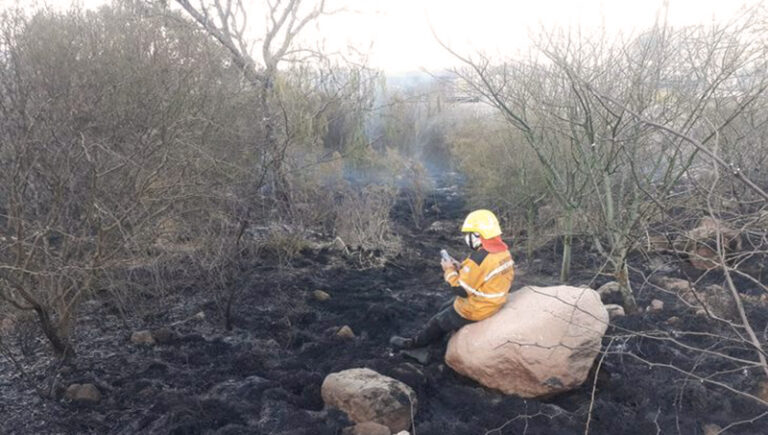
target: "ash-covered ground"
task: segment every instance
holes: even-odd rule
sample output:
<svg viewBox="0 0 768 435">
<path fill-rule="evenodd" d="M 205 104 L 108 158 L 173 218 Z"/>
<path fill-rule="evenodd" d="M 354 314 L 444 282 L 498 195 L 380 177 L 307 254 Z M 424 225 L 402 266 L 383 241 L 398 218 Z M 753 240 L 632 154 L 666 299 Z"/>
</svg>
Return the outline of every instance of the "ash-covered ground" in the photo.
<svg viewBox="0 0 768 435">
<path fill-rule="evenodd" d="M 77 358 L 63 366 L 52 359 L 44 341 L 27 339 L 26 355 L 14 353 L 23 373 L 7 358 L 0 359 L 0 432 L 11 434 L 86 433 L 109 434 L 158 433 L 187 434 L 338 434 L 351 423 L 338 411 L 324 409 L 319 387 L 327 374 L 354 367 L 367 367 L 405 382 L 417 391 L 419 403 L 415 421 L 417 434 L 583 434 L 588 420 L 591 434 L 704 433 L 704 425 L 715 424 L 731 433 L 768 433 L 768 418 L 759 418 L 768 408 L 739 393 L 758 394 L 759 369 L 736 369 L 744 364 L 712 355 L 701 349 L 727 353 L 736 359 L 756 360 L 755 352 L 745 345 L 719 336 L 726 328 L 686 307 L 672 295 L 655 290 L 639 275 L 633 276 L 639 304 L 644 307 L 656 298 L 666 302 L 663 311 L 620 317 L 609 329 L 603 343 L 605 354 L 595 380 L 596 368 L 580 389 L 544 400 L 527 400 L 503 395 L 457 375 L 441 361 L 444 344 L 431 347 L 432 359 L 426 366 L 391 351 L 387 338 L 396 333 L 413 333 L 451 295 L 440 274 L 438 249 L 447 248 L 457 256 L 464 254 L 457 230 L 468 209 L 455 189 L 435 190 L 427 206 L 427 226 L 436 220 L 449 223 L 437 232 L 417 231 L 410 222 L 404 203 L 392 211 L 407 250 L 383 267 L 360 270 L 341 253 L 328 247 L 305 250 L 290 268 L 280 267 L 267 255 L 242 273 L 242 294 L 234 308 L 234 329 L 224 330 L 219 308 L 210 290 L 192 285 L 183 290 L 145 296 L 123 315 L 116 302 L 105 296 L 84 304 L 77 330 Z M 533 259 L 523 258 L 511 239 L 518 266 L 514 287 L 556 284 L 559 259 L 556 245 L 539 250 Z M 589 284 L 595 288 L 609 279 L 603 275 L 593 280 L 601 263 L 596 253 L 577 243 L 572 285 Z M 96 405 L 79 405 L 64 399 L 64 390 L 72 383 L 95 383 L 103 397 Z M 164 339 L 150 348 L 130 344 L 131 331 L 162 328 Z M 765 307 L 747 304 L 754 328 L 762 334 L 767 325 Z M 349 340 L 336 336 L 337 329 L 348 324 L 357 336 Z M 679 276 L 685 269 L 670 262 L 668 276 Z M 319 288 L 332 297 L 322 302 L 312 295 Z M 723 385 L 704 382 L 686 371 Z"/>
</svg>

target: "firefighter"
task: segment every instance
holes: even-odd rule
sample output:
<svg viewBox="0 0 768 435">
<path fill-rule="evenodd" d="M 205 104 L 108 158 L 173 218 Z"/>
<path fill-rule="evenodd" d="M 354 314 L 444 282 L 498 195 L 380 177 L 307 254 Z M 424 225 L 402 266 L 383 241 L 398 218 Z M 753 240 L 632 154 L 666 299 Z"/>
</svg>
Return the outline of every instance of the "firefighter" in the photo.
<svg viewBox="0 0 768 435">
<path fill-rule="evenodd" d="M 393 336 L 389 341 L 394 348 L 407 349 L 423 347 L 442 338 L 445 334 L 459 329 L 465 325 L 485 319 L 496 313 L 505 304 L 514 276 L 514 262 L 507 246 L 500 237 L 502 232 L 496 217 L 490 210 L 477 210 L 470 213 L 466 218 L 461 229 L 464 234 L 465 244 L 473 251 L 466 260 L 458 264 L 446 259 L 441 261 L 445 281 L 451 285 L 456 295 L 440 308 L 439 312 L 429 320 L 422 330 L 411 338 Z"/>
</svg>

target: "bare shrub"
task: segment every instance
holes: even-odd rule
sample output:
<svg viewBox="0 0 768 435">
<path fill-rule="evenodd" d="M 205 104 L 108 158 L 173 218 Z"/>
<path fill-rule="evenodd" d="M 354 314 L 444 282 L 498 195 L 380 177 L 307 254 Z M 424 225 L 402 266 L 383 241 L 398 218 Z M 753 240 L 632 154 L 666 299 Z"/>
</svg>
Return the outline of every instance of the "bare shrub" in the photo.
<svg viewBox="0 0 768 435">
<path fill-rule="evenodd" d="M 0 86 L 2 121 L 0 128 L 0 197 L 4 200 L 0 208 L 0 299 L 18 309 L 35 313 L 56 354 L 67 357 L 74 352 L 70 339 L 79 304 L 97 288 L 111 288 L 110 281 L 131 282 L 124 277 L 139 263 L 157 264 L 159 257 L 150 248 L 164 230 L 162 222 L 184 222 L 182 216 L 205 184 L 198 177 L 210 169 L 212 159 L 188 144 L 207 133 L 206 112 L 222 95 L 225 86 L 209 86 L 226 74 L 221 58 L 205 39 L 136 11 L 134 3 L 126 2 L 91 15 L 75 10 L 65 14 L 43 11 L 28 19 L 21 13 L 8 13 L 4 16 L 1 43 L 8 56 L 2 58 Z M 195 61 L 203 52 L 213 61 Z M 173 56 L 190 60 L 178 63 Z"/>
<path fill-rule="evenodd" d="M 476 114 L 457 108 L 454 126 L 449 136 L 452 154 L 460 171 L 467 176 L 468 200 L 473 207 L 486 207 L 491 204 L 498 208 L 505 228 L 525 245 L 526 259 L 531 259 L 534 251 L 561 233 L 554 234 L 556 218 L 561 214 L 556 205 L 552 205 L 544 173 L 534 153 L 521 143 L 522 139 L 516 131 L 509 129 L 505 122 L 493 113 Z"/>
<path fill-rule="evenodd" d="M 428 194 L 432 191 L 434 184 L 424 164 L 414 158 L 404 156 L 397 150 L 389 148 L 385 155 L 381 156 L 380 158 L 393 176 L 393 182 L 399 186 L 402 195 L 408 206 L 412 222 L 417 229 L 421 229 L 424 221 L 425 206 Z"/>
<path fill-rule="evenodd" d="M 390 225 L 389 213 L 396 199 L 396 189 L 390 186 L 383 185 L 372 185 L 357 189 L 349 188 L 343 191 L 335 222 L 336 234 L 351 248 L 360 252 L 379 252 L 386 256 L 390 256 L 399 252 L 401 246 L 399 238 L 393 234 Z"/>
</svg>

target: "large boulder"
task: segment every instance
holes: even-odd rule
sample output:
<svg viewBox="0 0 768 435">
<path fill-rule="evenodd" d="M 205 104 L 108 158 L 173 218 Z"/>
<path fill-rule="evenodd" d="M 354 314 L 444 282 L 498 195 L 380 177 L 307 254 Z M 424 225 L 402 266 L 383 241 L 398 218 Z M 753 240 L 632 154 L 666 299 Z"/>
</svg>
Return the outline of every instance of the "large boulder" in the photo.
<svg viewBox="0 0 768 435">
<path fill-rule="evenodd" d="M 351 420 L 357 423 L 373 422 L 387 426 L 394 433 L 411 428 L 411 418 L 416 408 L 416 394 L 409 386 L 395 379 L 387 377 L 367 368 L 354 368 L 331 374 L 326 377 L 321 388 L 321 393 L 324 403 L 329 406 L 337 408 L 345 412 Z"/>
<path fill-rule="evenodd" d="M 505 306 L 496 314 L 485 320 L 463 327 L 450 339 L 445 359 L 446 363 L 456 371 L 477 381 L 486 386 L 498 389 L 505 393 L 527 398 L 547 396 L 578 387 L 584 382 L 601 346 L 601 341 L 608 324 L 609 316 L 597 292 L 591 289 L 566 286 L 540 287 L 529 286 L 511 293 Z"/>
</svg>

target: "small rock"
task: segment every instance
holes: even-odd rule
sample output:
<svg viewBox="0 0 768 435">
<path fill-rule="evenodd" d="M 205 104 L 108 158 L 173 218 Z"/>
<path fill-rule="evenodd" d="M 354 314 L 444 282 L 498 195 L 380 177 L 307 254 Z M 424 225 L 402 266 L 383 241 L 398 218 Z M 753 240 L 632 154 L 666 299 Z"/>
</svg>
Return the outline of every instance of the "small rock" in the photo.
<svg viewBox="0 0 768 435">
<path fill-rule="evenodd" d="M 664 305 L 663 301 L 657 299 L 653 299 L 655 300 L 652 300 L 650 306 L 648 307 L 648 311 L 653 312 L 657 312 L 663 310 L 664 306 Z"/>
<path fill-rule="evenodd" d="M 356 337 L 352 329 L 347 325 L 345 325 L 340 328 L 336 334 L 339 337 L 348 339 L 352 339 Z"/>
<path fill-rule="evenodd" d="M 622 298 L 620 289 L 620 285 L 614 281 L 605 284 L 596 290 L 597 291 L 603 303 L 613 303 L 621 301 Z"/>
<path fill-rule="evenodd" d="M 168 328 L 162 327 L 164 328 L 159 328 L 151 331 L 152 336 L 156 342 L 162 344 L 166 344 L 172 342 L 176 338 L 174 332 Z"/>
<path fill-rule="evenodd" d="M 364 423 L 360 423 L 353 426 L 347 428 L 342 431 L 342 435 L 391 435 L 390 429 L 386 426 L 378 423 L 372 422 L 366 422 Z"/>
<path fill-rule="evenodd" d="M 708 315 L 706 311 L 707 310 L 702 309 L 698 309 L 695 313 L 696 316 L 705 317 L 709 316 Z"/>
<path fill-rule="evenodd" d="M 313 293 L 313 297 L 318 301 L 326 301 L 332 298 L 331 297 L 327 292 L 326 292 L 322 290 L 315 290 Z"/>
<path fill-rule="evenodd" d="M 88 384 L 73 384 L 68 387 L 65 393 L 65 398 L 73 402 L 90 403 L 98 403 L 101 399 L 101 394 L 96 386 L 90 383 Z"/>
<path fill-rule="evenodd" d="M 606 304 L 604 305 L 609 315 L 609 319 L 613 320 L 612 319 L 625 316 L 625 312 L 624 308 L 620 305 L 616 304 Z"/>
<path fill-rule="evenodd" d="M 152 334 L 149 330 L 145 330 L 141 331 L 136 331 L 132 333 L 131 338 L 131 342 L 135 345 L 142 345 L 151 346 L 155 344 L 155 340 Z"/>
<path fill-rule="evenodd" d="M 740 231 L 728 227 L 720 220 L 709 217 L 706 217 L 701 219 L 697 227 L 682 235 L 676 243 L 678 247 L 688 252 L 690 257 L 689 261 L 693 267 L 702 270 L 708 270 L 720 267 L 719 255 L 710 248 L 715 245 L 715 239 L 720 238 L 720 243 L 725 253 L 737 252 L 742 249 L 742 237 Z"/>
<path fill-rule="evenodd" d="M 722 429 L 719 425 L 715 424 L 707 424 L 702 426 L 702 428 L 704 435 L 717 435 L 721 433 Z"/>
<path fill-rule="evenodd" d="M 202 311 L 200 311 L 193 316 L 193 319 L 200 320 L 205 320 L 206 316 L 204 312 Z"/>
<path fill-rule="evenodd" d="M 397 435 L 410 435 L 410 432 L 403 430 L 405 431 L 402 431 L 396 434 Z"/>
<path fill-rule="evenodd" d="M 676 316 L 672 316 L 666 320 L 666 323 L 674 326 L 680 324 L 681 320 L 680 318 Z"/>
</svg>

